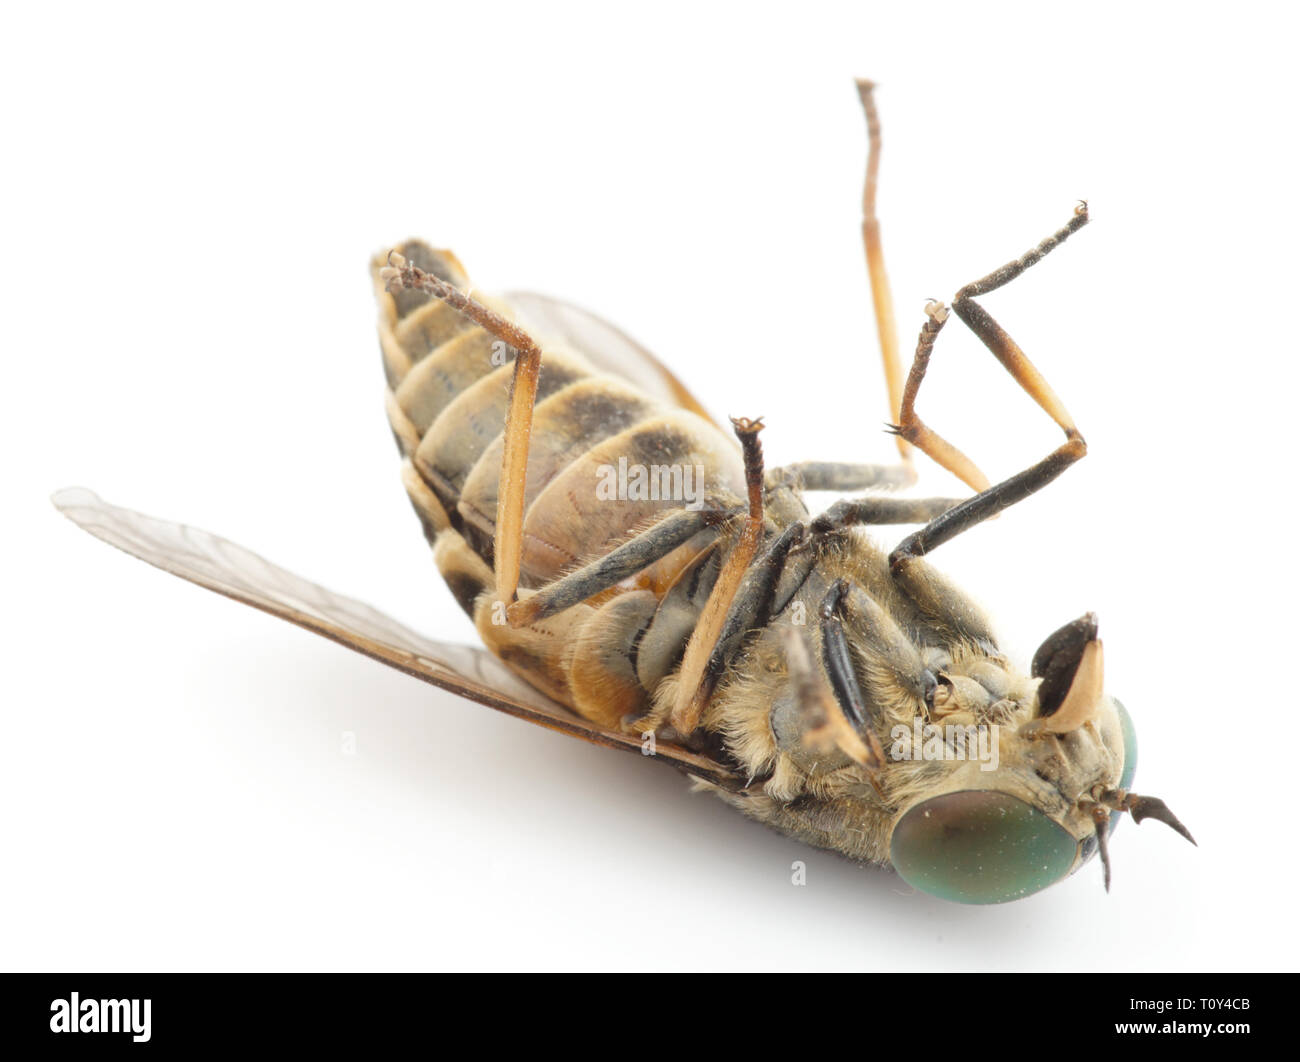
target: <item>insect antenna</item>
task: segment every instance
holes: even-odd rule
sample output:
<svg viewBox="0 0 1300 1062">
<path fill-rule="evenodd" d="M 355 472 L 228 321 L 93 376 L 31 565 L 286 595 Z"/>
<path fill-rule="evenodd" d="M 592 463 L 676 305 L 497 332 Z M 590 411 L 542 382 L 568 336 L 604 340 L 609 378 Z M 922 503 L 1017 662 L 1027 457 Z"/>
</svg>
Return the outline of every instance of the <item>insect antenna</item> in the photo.
<svg viewBox="0 0 1300 1062">
<path fill-rule="evenodd" d="M 1147 818 L 1152 818 L 1165 824 L 1174 830 L 1195 846 L 1197 842 L 1188 830 L 1160 798 L 1148 797 L 1130 793 L 1124 796 L 1124 806 L 1119 810 L 1126 810 L 1130 812 L 1135 822 L 1140 823 Z"/>
<path fill-rule="evenodd" d="M 1129 812 L 1138 824 L 1150 817 L 1167 825 L 1193 844 L 1198 844 L 1190 832 L 1161 799 L 1118 790 L 1109 790 L 1101 793 L 1095 802 L 1090 804 L 1089 810 L 1093 820 L 1099 855 L 1103 866 L 1105 889 L 1109 891 L 1111 876 L 1111 867 L 1108 848 L 1108 837 L 1111 811 Z"/>
<path fill-rule="evenodd" d="M 1107 809 L 1099 805 L 1092 809 L 1092 815 L 1099 856 L 1103 867 L 1104 884 L 1105 892 L 1109 892 L 1111 880 L 1111 865 L 1108 846 L 1110 815 Z"/>
</svg>

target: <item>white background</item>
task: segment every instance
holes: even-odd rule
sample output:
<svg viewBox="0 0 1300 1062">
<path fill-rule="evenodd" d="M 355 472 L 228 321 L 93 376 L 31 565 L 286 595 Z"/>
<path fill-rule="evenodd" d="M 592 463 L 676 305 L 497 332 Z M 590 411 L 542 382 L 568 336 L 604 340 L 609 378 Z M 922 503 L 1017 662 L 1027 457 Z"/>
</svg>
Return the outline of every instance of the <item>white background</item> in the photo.
<svg viewBox="0 0 1300 1062">
<path fill-rule="evenodd" d="M 652 5 L 641 9 L 423 3 L 408 5 L 28 5 L 9 14 L 0 56 L 4 99 L 3 236 L 4 654 L 0 963 L 13 968 L 238 969 L 538 968 L 1195 969 L 1294 968 L 1294 519 L 1295 271 L 1294 16 L 1285 5 Z M 1048 892 L 1006 907 L 963 908 L 911 893 L 896 877 L 788 842 L 688 788 L 672 771 L 544 732 L 432 689 L 290 626 L 177 581 L 92 541 L 47 504 L 53 488 L 85 483 L 115 502 L 212 529 L 444 639 L 474 636 L 435 573 L 403 492 L 384 415 L 367 256 L 416 233 L 459 252 L 480 289 L 537 288 L 594 308 L 648 343 L 720 414 L 766 415 L 768 458 L 887 459 L 891 453 L 857 228 L 865 136 L 852 78 L 877 78 L 886 141 L 880 205 L 904 345 L 910 349 L 923 305 L 1028 249 L 1088 198 L 1094 223 L 988 306 L 1044 369 L 1090 440 L 1091 456 L 1043 494 L 944 548 L 935 560 L 987 604 L 1022 662 L 1044 634 L 1089 608 L 1101 614 L 1110 685 L 1136 716 L 1141 743 L 1138 789 L 1165 797 L 1199 838 L 1195 849 L 1158 824 L 1119 828 L 1110 896 L 1096 864 Z M 1060 436 L 956 321 L 942 337 L 920 411 L 999 478 L 1039 458 Z M 934 494 L 955 489 L 941 471 L 926 469 Z M 807 886 L 790 885 L 792 861 L 807 862 Z"/>
</svg>

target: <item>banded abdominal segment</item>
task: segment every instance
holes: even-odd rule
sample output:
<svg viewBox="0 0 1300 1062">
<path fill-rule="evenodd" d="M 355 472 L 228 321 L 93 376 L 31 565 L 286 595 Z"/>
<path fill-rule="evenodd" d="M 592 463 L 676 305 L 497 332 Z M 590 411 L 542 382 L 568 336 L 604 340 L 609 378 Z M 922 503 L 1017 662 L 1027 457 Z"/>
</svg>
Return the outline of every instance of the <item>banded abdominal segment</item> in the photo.
<svg viewBox="0 0 1300 1062">
<path fill-rule="evenodd" d="M 385 259 L 371 263 L 381 309 L 380 340 L 388 386 L 386 405 L 392 430 L 403 455 L 403 481 L 444 578 L 491 650 L 531 683 L 592 721 L 617 728 L 646 713 L 656 685 L 678 660 L 711 584 L 697 577 L 707 558 L 726 548 L 727 516 L 744 494 L 744 470 L 735 441 L 705 417 L 683 390 L 651 395 L 614 369 L 546 334 L 526 473 L 522 597 L 605 555 L 683 509 L 683 499 L 657 490 L 610 498 L 607 489 L 621 469 L 664 469 L 663 484 L 681 487 L 684 475 L 699 503 L 698 519 L 649 562 L 559 613 L 512 629 L 489 600 L 505 419 L 515 352 L 449 306 L 417 291 L 388 292 L 378 275 Z M 406 259 L 448 283 L 468 289 L 468 276 L 453 255 L 414 241 L 397 249 Z M 502 314 L 514 317 L 511 302 L 475 296 Z M 650 664 L 639 659 L 643 643 Z"/>
</svg>

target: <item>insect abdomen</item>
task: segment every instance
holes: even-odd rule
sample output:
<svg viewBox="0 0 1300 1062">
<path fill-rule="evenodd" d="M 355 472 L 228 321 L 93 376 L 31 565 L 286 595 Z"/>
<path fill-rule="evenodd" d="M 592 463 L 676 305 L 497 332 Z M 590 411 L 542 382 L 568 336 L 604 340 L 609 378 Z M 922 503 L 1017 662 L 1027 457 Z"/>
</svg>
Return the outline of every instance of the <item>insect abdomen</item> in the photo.
<svg viewBox="0 0 1300 1062">
<path fill-rule="evenodd" d="M 619 587 L 529 630 L 512 633 L 478 614 L 477 600 L 490 585 L 504 426 L 513 366 L 513 351 L 442 302 L 406 290 L 395 296 L 384 291 L 376 275 L 384 260 L 374 262 L 381 311 L 380 334 L 389 389 L 389 422 L 407 461 L 406 484 L 442 572 L 462 606 L 475 618 L 489 646 L 536 685 L 590 717 L 620 718 L 645 700 L 648 691 L 637 672 L 635 646 L 653 622 L 659 601 L 678 572 L 708 541 L 691 542 L 638 577 L 634 586 Z M 743 468 L 735 442 L 695 411 L 649 396 L 616 373 L 596 369 L 588 360 L 542 335 L 544 349 L 527 466 L 521 587 L 537 588 L 612 549 L 665 513 L 696 500 L 743 495 Z M 411 242 L 398 250 L 417 266 L 464 290 L 469 280 L 454 255 Z M 476 298 L 509 315 L 510 307 L 475 293 Z"/>
</svg>

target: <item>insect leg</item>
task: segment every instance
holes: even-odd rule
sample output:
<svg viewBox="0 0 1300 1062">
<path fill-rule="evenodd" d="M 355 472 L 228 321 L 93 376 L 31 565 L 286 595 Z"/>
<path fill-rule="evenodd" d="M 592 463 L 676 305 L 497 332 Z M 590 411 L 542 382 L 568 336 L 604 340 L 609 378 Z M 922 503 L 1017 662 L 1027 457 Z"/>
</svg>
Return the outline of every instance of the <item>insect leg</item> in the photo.
<svg viewBox="0 0 1300 1062">
<path fill-rule="evenodd" d="M 795 627 L 787 627 L 783 634 L 787 663 L 795 705 L 801 729 L 801 742 L 815 752 L 823 754 L 836 747 L 861 766 L 874 770 L 884 763 L 883 748 L 878 754 L 866 743 L 829 688 L 824 672 L 814 666 L 812 648 L 806 635 Z"/>
<path fill-rule="evenodd" d="M 711 690 L 707 677 L 708 664 L 725 626 L 727 615 L 744 577 L 761 544 L 764 530 L 764 483 L 762 450 L 758 435 L 763 426 L 761 420 L 733 419 L 733 427 L 742 444 L 748 497 L 748 513 L 738 538 L 726 560 L 686 647 L 678 676 L 678 685 L 669 720 L 679 734 L 685 736 L 695 731 Z"/>
<path fill-rule="evenodd" d="M 929 303 L 903 400 L 897 432 L 980 493 L 941 514 L 918 532 L 903 540 L 891 556 L 891 565 L 896 569 L 904 558 L 922 555 L 970 527 L 998 513 L 1045 486 L 1086 453 L 1086 442 L 1060 400 L 1017 344 L 974 299 L 1009 283 L 1088 222 L 1086 204 L 1080 204 L 1070 222 L 1017 260 L 962 288 L 954 299 L 953 311 L 969 326 L 1034 401 L 1062 428 L 1067 440 L 1039 463 L 992 487 L 966 455 L 932 431 L 916 415 L 914 406 L 936 339 L 949 315 L 946 306 Z"/>
<path fill-rule="evenodd" d="M 868 125 L 868 158 L 864 185 L 861 229 L 872 295 L 877 330 L 888 394 L 891 418 L 896 422 L 900 414 L 903 390 L 903 372 L 893 305 L 884 259 L 880 226 L 876 211 L 876 197 L 881 145 L 880 123 L 874 100 L 874 82 L 859 79 L 857 87 Z M 903 465 L 900 471 L 907 486 L 915 481 L 909 440 L 900 435 L 897 442 Z"/>
<path fill-rule="evenodd" d="M 924 555 L 962 532 L 1035 493 L 1059 476 L 1064 470 L 1086 454 L 1086 443 L 1076 430 L 1068 440 L 1040 462 L 996 485 L 991 487 L 947 510 L 917 532 L 904 539 L 892 553 L 890 559 L 891 567 L 895 569 L 907 558 Z"/>
<path fill-rule="evenodd" d="M 812 521 L 810 528 L 814 534 L 822 535 L 853 526 L 868 525 L 928 523 L 949 509 L 961 503 L 961 499 L 941 498 L 913 499 L 869 496 L 864 498 L 841 499 Z"/>
<path fill-rule="evenodd" d="M 975 333 L 1026 392 L 1066 433 L 1067 441 L 1077 440 L 1082 447 L 1083 441 L 1064 405 L 1017 344 L 974 299 L 1004 286 L 1040 260 L 1088 221 L 1086 204 L 1080 204 L 1069 223 L 1018 259 L 961 289 L 955 297 L 952 309 Z M 989 481 L 966 455 L 928 428 L 915 411 L 915 401 L 925 375 L 936 339 L 948 319 L 949 311 L 942 303 L 931 302 L 926 305 L 927 318 L 920 333 L 912 367 L 903 393 L 899 422 L 892 429 L 977 491 L 988 490 Z"/>
<path fill-rule="evenodd" d="M 604 556 L 539 589 L 535 594 L 517 601 L 508 607 L 506 615 L 511 626 L 518 627 L 552 616 L 637 573 L 666 556 L 709 525 L 720 522 L 735 511 L 682 509 L 671 512 L 663 519 Z"/>
<path fill-rule="evenodd" d="M 790 550 L 805 538 L 806 526 L 795 522 L 786 528 L 751 565 L 732 599 L 701 680 L 700 690 L 703 697 L 710 696 L 726 667 L 740 649 L 747 634 L 767 624 L 777 597 L 778 587 Z"/>
<path fill-rule="evenodd" d="M 390 288 L 420 290 L 442 300 L 514 349 L 516 354 L 505 427 L 498 507 L 496 515 L 494 553 L 497 599 L 509 603 L 514 601 L 520 575 L 527 457 L 541 361 L 541 349 L 529 334 L 513 323 L 441 279 L 409 263 L 399 255 L 392 254 L 389 266 L 380 271 L 380 277 Z"/>
<path fill-rule="evenodd" d="M 866 704 L 853 667 L 851 651 L 844 630 L 842 618 L 843 601 L 850 589 L 847 581 L 839 578 L 826 595 L 820 608 L 823 664 L 839 707 L 856 733 L 865 737 L 870 754 L 867 764 L 877 769 L 885 764 L 885 756 L 873 724 L 877 721 L 867 722 L 870 711 Z"/>
<path fill-rule="evenodd" d="M 915 478 L 914 473 L 907 465 L 888 465 L 830 462 L 801 462 L 772 469 L 766 474 L 769 485 L 777 484 L 788 485 L 800 491 L 855 491 L 875 488 L 886 489 L 910 486 Z"/>
</svg>

